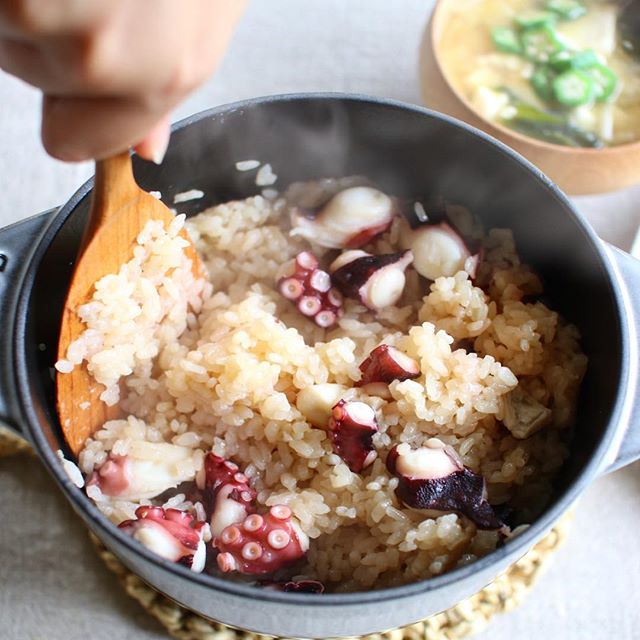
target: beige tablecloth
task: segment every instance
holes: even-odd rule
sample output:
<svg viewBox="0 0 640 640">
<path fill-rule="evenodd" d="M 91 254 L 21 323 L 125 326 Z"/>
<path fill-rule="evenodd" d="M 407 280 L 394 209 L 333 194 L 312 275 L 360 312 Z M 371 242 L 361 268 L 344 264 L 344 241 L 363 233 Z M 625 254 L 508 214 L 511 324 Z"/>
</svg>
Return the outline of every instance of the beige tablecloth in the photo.
<svg viewBox="0 0 640 640">
<path fill-rule="evenodd" d="M 236 99 L 272 93 L 325 90 L 369 93 L 419 103 L 416 68 L 417 46 L 432 0 L 305 0 L 253 0 L 219 74 L 181 107 L 176 117 Z M 0 460 L 0 639 L 13 640 L 147 640 L 165 638 L 165 633 L 123 594 L 114 578 L 96 558 L 84 530 L 34 459 Z M 640 637 L 640 610 L 636 602 L 640 587 L 640 548 L 637 541 L 640 528 L 640 464 L 597 481 L 581 501 L 571 541 L 557 556 L 556 562 L 521 609 L 499 619 L 479 638 L 495 640 L 585 640 L 598 639 L 635 640 Z M 3 196 L 0 206 L 0 227 L 63 202 L 91 173 L 90 165 L 64 165 L 47 158 L 38 141 L 38 93 L 0 72 L 0 181 Z M 628 250 L 640 221 L 640 188 L 605 196 L 575 199 L 578 206 L 602 237 Z"/>
</svg>

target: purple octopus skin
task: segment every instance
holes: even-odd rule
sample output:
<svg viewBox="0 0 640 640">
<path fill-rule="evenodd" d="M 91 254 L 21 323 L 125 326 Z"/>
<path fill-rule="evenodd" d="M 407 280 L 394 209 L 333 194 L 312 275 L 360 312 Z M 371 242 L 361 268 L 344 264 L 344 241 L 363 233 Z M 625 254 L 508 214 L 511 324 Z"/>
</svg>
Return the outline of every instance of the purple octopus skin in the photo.
<svg viewBox="0 0 640 640">
<path fill-rule="evenodd" d="M 130 487 L 132 474 L 130 459 L 126 456 L 110 454 L 103 464 L 93 472 L 87 482 L 87 486 L 97 485 L 103 494 L 111 496 L 118 496 L 122 494 Z"/>
<path fill-rule="evenodd" d="M 375 311 L 396 303 L 404 291 L 405 279 L 404 272 L 413 260 L 413 253 L 409 251 L 374 256 L 361 251 L 352 251 L 341 255 L 332 264 L 330 268 L 331 276 L 333 283 L 344 296 L 358 300 L 368 308 Z"/>
<path fill-rule="evenodd" d="M 411 453 L 424 453 L 427 448 L 431 464 L 417 468 L 414 462 L 410 476 L 402 455 L 398 453 L 398 445 L 389 452 L 387 459 L 387 469 L 400 480 L 395 493 L 401 502 L 407 507 L 438 512 L 455 512 L 465 516 L 475 523 L 478 528 L 487 530 L 504 529 L 505 525 L 497 516 L 493 508 L 486 499 L 486 487 L 484 478 L 464 466 L 450 447 L 423 447 Z"/>
<path fill-rule="evenodd" d="M 359 366 L 362 376 L 356 385 L 360 387 L 374 383 L 384 383 L 388 384 L 395 380 L 403 381 L 409 379 L 414 379 L 420 376 L 420 369 L 417 362 L 398 349 L 390 345 L 382 344 L 372 350 L 369 355 Z"/>
<path fill-rule="evenodd" d="M 307 579 L 297 581 L 293 580 L 284 582 L 265 582 L 259 583 L 259 586 L 270 590 L 286 592 L 309 593 L 320 594 L 324 593 L 325 587 L 320 581 Z"/>
<path fill-rule="evenodd" d="M 226 527 L 219 536 L 214 539 L 214 545 L 220 552 L 217 558 L 218 567 L 223 573 L 235 571 L 245 574 L 259 575 L 273 573 L 303 558 L 309 547 L 309 539 L 292 516 L 292 510 L 287 505 L 275 505 L 270 508 L 268 513 L 262 515 L 256 514 L 249 515 L 243 522 Z"/>
<path fill-rule="evenodd" d="M 332 286 L 332 279 L 328 273 L 320 269 L 317 258 L 310 251 L 305 251 L 298 254 L 288 269 L 289 273 L 278 279 L 277 285 L 279 292 L 287 299 L 296 304 L 299 312 L 313 321 L 319 326 L 326 329 L 334 326 L 342 314 L 342 294 Z"/>
<path fill-rule="evenodd" d="M 332 416 L 328 425 L 334 450 L 336 454 L 342 458 L 352 472 L 359 473 L 365 468 L 372 464 L 378 455 L 373 446 L 373 436 L 378 430 L 375 413 L 370 406 L 362 402 L 341 400 L 332 408 Z"/>
<path fill-rule="evenodd" d="M 256 491 L 250 487 L 248 478 L 241 472 L 236 464 L 212 453 L 208 453 L 204 460 L 203 477 L 201 473 L 198 479 L 202 492 L 205 509 L 210 519 L 211 532 L 214 537 L 218 536 L 227 526 L 243 521 L 247 516 L 255 511 L 254 503 L 256 496 Z"/>
</svg>

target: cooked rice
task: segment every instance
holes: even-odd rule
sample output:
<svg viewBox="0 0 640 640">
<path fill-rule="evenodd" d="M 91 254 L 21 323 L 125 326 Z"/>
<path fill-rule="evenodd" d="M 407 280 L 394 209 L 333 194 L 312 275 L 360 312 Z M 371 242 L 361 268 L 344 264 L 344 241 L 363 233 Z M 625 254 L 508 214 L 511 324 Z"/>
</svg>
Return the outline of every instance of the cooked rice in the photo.
<svg viewBox="0 0 640 640">
<path fill-rule="evenodd" d="M 85 359 L 93 376 L 107 388 L 101 397 L 111 405 L 120 399 L 126 418 L 109 422 L 88 441 L 78 460 L 85 475 L 104 462 L 108 453 L 146 455 L 144 442 L 176 447 L 180 480 L 193 480 L 208 450 L 236 461 L 251 480 L 261 505 L 288 504 L 312 541 L 304 573 L 342 591 L 400 584 L 432 576 L 488 553 L 498 545 L 498 533 L 477 530 L 468 520 L 454 513 L 431 517 L 401 506 L 394 491 L 398 483 L 382 462 L 392 442 L 420 446 L 434 436 L 455 448 L 465 465 L 486 478 L 490 502 L 496 505 L 508 502 L 517 508 L 521 519 L 532 519 L 548 499 L 554 475 L 567 455 L 567 442 L 580 382 L 586 367 L 577 330 L 540 302 L 522 301 L 542 292 L 539 278 L 519 261 L 510 231 L 493 229 L 485 238 L 485 261 L 480 275 L 485 291 L 473 284 L 465 272 L 436 280 L 426 292 L 415 272 L 408 272 L 406 290 L 398 305 L 375 316 L 355 301 L 347 300 L 338 326 L 326 332 L 304 318 L 274 288 L 280 266 L 309 245 L 287 235 L 283 201 L 254 197 L 213 207 L 185 223 L 210 273 L 210 281 L 194 281 L 178 232 L 184 221 L 179 216 L 167 231 L 150 222 L 140 235 L 133 259 L 118 272 L 99 281 L 92 301 L 78 310 L 88 329 L 57 367 L 62 373 Z M 390 384 L 392 399 L 387 401 L 356 389 L 348 392 L 375 408 L 380 428 L 373 441 L 381 456 L 362 474 L 353 473 L 333 451 L 325 430 L 312 427 L 296 407 L 297 392 L 313 384 L 331 382 L 351 387 L 360 376 L 358 364 L 381 342 L 398 346 L 421 364 L 421 378 Z M 524 440 L 514 437 L 503 425 L 505 399 L 518 386 L 553 412 L 549 425 Z M 115 523 L 132 516 L 136 506 L 150 501 L 129 502 L 103 496 L 95 485 L 86 491 Z M 398 251 L 400 223 L 375 241 L 372 251 Z M 192 505 L 182 493 L 153 502 L 191 510 L 204 519 L 202 504 Z M 312 246 L 319 257 L 327 250 Z"/>
<path fill-rule="evenodd" d="M 202 190 L 196 189 L 192 189 L 176 194 L 173 201 L 175 205 L 177 204 L 199 199 L 203 198 L 205 194 Z"/>
<path fill-rule="evenodd" d="M 238 171 L 248 171 L 256 169 L 260 166 L 260 162 L 257 160 L 249 160 L 239 161 L 235 163 L 235 166 Z"/>
<path fill-rule="evenodd" d="M 277 180 L 277 175 L 273 171 L 271 165 L 267 163 L 261 166 L 258 170 L 256 175 L 255 184 L 259 186 L 269 186 L 274 184 Z"/>
</svg>

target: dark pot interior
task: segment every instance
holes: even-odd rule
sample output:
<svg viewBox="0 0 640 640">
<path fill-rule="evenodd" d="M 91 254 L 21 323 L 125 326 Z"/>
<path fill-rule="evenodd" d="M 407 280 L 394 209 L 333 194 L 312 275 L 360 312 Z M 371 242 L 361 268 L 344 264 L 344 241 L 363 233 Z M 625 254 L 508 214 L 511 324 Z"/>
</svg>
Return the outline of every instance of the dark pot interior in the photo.
<svg viewBox="0 0 640 640">
<path fill-rule="evenodd" d="M 580 328 L 590 364 L 582 392 L 572 453 L 556 484 L 556 507 L 574 484 L 602 441 L 613 410 L 621 378 L 622 338 L 615 293 L 593 236 L 572 213 L 566 200 L 530 167 L 524 165 L 506 148 L 493 144 L 488 138 L 423 110 L 402 108 L 389 103 L 332 97 L 303 96 L 248 102 L 228 110 L 216 110 L 181 123 L 175 131 L 167 158 L 161 167 L 136 161 L 136 175 L 142 187 L 162 191 L 164 201 L 171 204 L 174 194 L 192 188 L 203 189 L 206 198 L 178 206 L 179 211 L 193 214 L 206 205 L 258 193 L 253 172 L 241 173 L 234 168 L 234 162 L 253 158 L 271 163 L 281 188 L 296 180 L 358 174 L 367 176 L 389 192 L 406 197 L 441 196 L 470 208 L 488 226 L 508 226 L 514 230 L 520 254 L 542 274 L 549 303 Z M 70 213 L 47 250 L 36 274 L 26 317 L 26 353 L 33 402 L 46 438 L 57 449 L 62 441 L 55 409 L 52 372 L 62 306 L 89 203 L 85 197 Z M 42 342 L 48 347 L 43 351 L 37 348 Z"/>
</svg>

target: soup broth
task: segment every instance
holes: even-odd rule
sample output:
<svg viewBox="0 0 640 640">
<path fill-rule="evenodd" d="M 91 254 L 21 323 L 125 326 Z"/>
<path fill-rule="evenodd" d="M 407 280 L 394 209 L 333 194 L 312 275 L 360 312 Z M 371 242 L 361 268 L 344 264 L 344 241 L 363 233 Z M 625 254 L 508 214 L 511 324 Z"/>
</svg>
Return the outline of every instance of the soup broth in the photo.
<svg viewBox="0 0 640 640">
<path fill-rule="evenodd" d="M 597 0 L 458 0 L 440 36 L 439 48 L 442 69 L 454 88 L 484 118 L 552 143 L 596 148 L 634 142 L 640 138 L 640 57 L 620 33 L 622 3 Z M 576 10 L 563 14 L 548 8 Z"/>
</svg>

